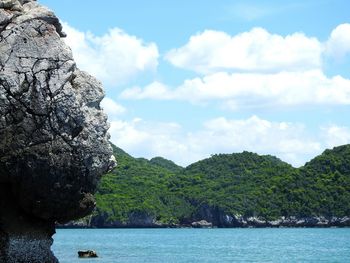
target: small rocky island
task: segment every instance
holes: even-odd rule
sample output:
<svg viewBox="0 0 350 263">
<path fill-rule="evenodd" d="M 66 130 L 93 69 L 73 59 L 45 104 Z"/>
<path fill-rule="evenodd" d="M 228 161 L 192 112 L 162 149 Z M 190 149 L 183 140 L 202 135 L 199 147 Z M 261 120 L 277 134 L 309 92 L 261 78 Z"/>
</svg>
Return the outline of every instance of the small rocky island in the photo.
<svg viewBox="0 0 350 263">
<path fill-rule="evenodd" d="M 149 160 L 142 158 L 135 158 L 116 146 L 112 145 L 114 153 L 118 158 L 118 168 L 103 176 L 96 193 L 97 209 L 93 214 L 83 219 L 66 224 L 61 227 L 129 228 L 134 227 L 150 228 L 169 227 L 189 227 L 200 228 L 217 227 L 221 228 L 246 227 L 350 227 L 350 144 L 328 149 L 308 162 L 304 166 L 296 168 L 272 155 L 260 155 L 250 152 L 226 154 L 216 154 L 185 167 L 178 166 L 172 161 L 159 157 Z"/>
<path fill-rule="evenodd" d="M 70 49 L 65 44 L 62 39 L 65 35 L 58 19 L 50 10 L 33 0 L 0 0 L 0 216 L 0 262 L 58 262 L 50 250 L 56 222 L 62 223 L 88 215 L 95 207 L 94 193 L 100 176 L 109 170 L 114 163 L 111 159 L 112 150 L 108 142 L 107 126 L 107 118 L 100 108 L 100 102 L 104 95 L 101 83 L 91 76 L 77 68 Z"/>
</svg>

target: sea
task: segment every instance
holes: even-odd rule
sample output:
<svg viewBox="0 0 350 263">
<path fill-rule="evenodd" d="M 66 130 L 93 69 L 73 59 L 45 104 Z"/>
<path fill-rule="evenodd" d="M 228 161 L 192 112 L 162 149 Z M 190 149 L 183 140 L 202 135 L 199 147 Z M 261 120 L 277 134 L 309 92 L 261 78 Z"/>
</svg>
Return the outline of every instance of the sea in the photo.
<svg viewBox="0 0 350 263">
<path fill-rule="evenodd" d="M 120 263 L 207 263 L 260 262 L 350 262 L 350 228 L 236 228 L 224 229 L 220 228 L 204 229 L 182 228 L 178 229 L 58 229 L 54 237 L 53 251 L 61 263 Z M 95 259 L 78 259 L 78 250 L 95 250 L 99 257 Z"/>
</svg>

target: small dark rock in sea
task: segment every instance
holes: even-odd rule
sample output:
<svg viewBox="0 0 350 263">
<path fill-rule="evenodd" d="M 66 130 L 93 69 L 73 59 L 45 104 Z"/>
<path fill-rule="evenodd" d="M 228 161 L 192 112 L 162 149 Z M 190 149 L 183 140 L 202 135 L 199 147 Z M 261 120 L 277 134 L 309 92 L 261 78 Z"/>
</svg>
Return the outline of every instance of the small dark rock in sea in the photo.
<svg viewBox="0 0 350 263">
<path fill-rule="evenodd" d="M 84 251 L 78 251 L 78 257 L 81 258 L 97 258 L 98 256 L 96 252 L 91 250 L 88 250 Z"/>
</svg>

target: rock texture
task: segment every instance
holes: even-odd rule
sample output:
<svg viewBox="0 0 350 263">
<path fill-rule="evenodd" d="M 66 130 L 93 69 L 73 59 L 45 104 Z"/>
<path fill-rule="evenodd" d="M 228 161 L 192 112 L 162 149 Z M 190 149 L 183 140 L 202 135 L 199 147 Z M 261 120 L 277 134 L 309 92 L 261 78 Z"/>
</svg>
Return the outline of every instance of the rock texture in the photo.
<svg viewBox="0 0 350 263">
<path fill-rule="evenodd" d="M 72 57 L 71 51 L 64 43 L 61 38 L 65 36 L 58 18 L 48 9 L 40 5 L 34 0 L 0 0 L 0 194 L 0 262 L 57 262 L 50 250 L 55 221 L 63 222 L 85 216 L 93 210 L 95 203 L 93 196 L 99 177 L 114 164 L 110 159 L 112 153 L 108 141 L 106 116 L 99 106 L 104 94 L 101 84 L 94 78 L 78 69 Z"/>
<path fill-rule="evenodd" d="M 302 217 L 290 216 L 288 217 L 282 216 L 274 220 L 266 220 L 265 218 L 255 217 L 246 217 L 238 214 L 234 215 L 225 213 L 225 212 L 217 207 L 214 207 L 206 205 L 199 206 L 198 212 L 194 214 L 194 218 L 189 219 L 189 221 L 183 223 L 188 225 L 192 220 L 199 221 L 205 221 L 211 223 L 215 227 L 223 227 L 221 228 L 230 227 L 298 227 L 350 227 L 350 218 L 346 216 L 344 217 L 339 217 L 331 216 L 333 217 L 319 216 Z"/>
<path fill-rule="evenodd" d="M 209 228 L 213 227 L 213 224 L 210 222 L 205 221 L 207 220 L 199 220 L 201 221 L 196 221 L 191 223 L 191 226 L 195 228 Z"/>
</svg>

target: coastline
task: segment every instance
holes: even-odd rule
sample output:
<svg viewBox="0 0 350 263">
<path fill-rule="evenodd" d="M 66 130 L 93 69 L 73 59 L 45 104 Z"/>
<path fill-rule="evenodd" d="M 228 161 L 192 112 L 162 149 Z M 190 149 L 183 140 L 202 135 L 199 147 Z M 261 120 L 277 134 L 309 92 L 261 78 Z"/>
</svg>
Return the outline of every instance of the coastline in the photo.
<svg viewBox="0 0 350 263">
<path fill-rule="evenodd" d="M 192 223 L 172 224 L 166 224 L 155 221 L 136 224 L 130 223 L 113 222 L 108 224 L 96 224 L 80 221 L 72 221 L 65 224 L 57 224 L 55 228 L 62 229 L 72 229 L 117 228 L 343 228 L 350 227 L 350 217 L 325 217 L 321 216 L 319 217 L 307 217 L 303 218 L 291 217 L 282 217 L 276 220 L 271 221 L 265 220 L 255 217 L 250 217 L 246 218 L 242 217 L 231 217 L 232 219 L 221 224 L 214 224 L 205 220 L 193 221 Z"/>
</svg>

